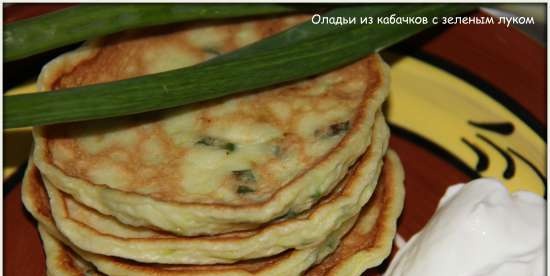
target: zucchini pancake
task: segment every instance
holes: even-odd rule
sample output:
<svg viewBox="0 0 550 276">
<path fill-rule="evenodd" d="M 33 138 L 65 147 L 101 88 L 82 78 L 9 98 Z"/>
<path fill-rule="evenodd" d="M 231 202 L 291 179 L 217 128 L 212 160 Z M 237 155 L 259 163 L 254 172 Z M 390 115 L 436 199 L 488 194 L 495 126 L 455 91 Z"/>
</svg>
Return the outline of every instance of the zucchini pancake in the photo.
<svg viewBox="0 0 550 276">
<path fill-rule="evenodd" d="M 332 233 L 326 241 L 314 247 L 296 250 L 289 250 L 272 257 L 248 260 L 226 265 L 175 265 L 145 264 L 114 257 L 99 255 L 82 250 L 70 243 L 57 229 L 53 220 L 46 191 L 38 174 L 28 174 L 23 189 L 23 196 L 26 207 L 38 221 L 47 256 L 48 272 L 52 275 L 81 275 L 85 273 L 101 275 L 97 271 L 110 275 L 282 275 L 360 275 L 365 269 L 378 265 L 389 255 L 396 228 L 396 221 L 402 209 L 404 200 L 403 170 L 397 154 L 390 150 L 385 157 L 382 173 L 371 200 L 351 219 L 345 222 L 341 228 Z"/>
<path fill-rule="evenodd" d="M 33 127 L 34 146 L 23 182 L 22 196 L 25 207 L 37 219 L 46 254 L 48 275 L 360 275 L 367 269 L 378 265 L 389 255 L 399 215 L 404 202 L 403 170 L 397 154 L 388 149 L 390 133 L 381 108 L 389 93 L 389 68 L 377 53 L 320 75 L 259 90 L 185 106 L 121 117 Z M 178 24 L 127 31 L 86 42 L 80 48 L 57 57 L 46 65 L 39 76 L 38 87 L 44 92 L 137 77 L 196 65 L 289 29 L 312 18 L 309 14 L 264 18 Z"/>
<path fill-rule="evenodd" d="M 361 208 L 369 199 L 376 186 L 378 176 L 382 164 L 381 160 L 386 150 L 389 133 L 382 116 L 379 116 L 375 125 L 373 140 L 367 152 L 348 176 L 340 185 L 339 189 L 323 200 L 309 211 L 294 218 L 272 222 L 257 230 L 251 230 L 234 234 L 230 233 L 216 236 L 180 237 L 148 229 L 127 226 L 108 216 L 102 215 L 79 204 L 50 185 L 46 185 L 49 196 L 53 216 L 58 228 L 72 243 L 85 250 L 100 254 L 116 256 L 144 262 L 169 263 L 177 263 L 181 262 L 198 264 L 234 262 L 243 259 L 264 257 L 276 254 L 290 248 L 303 248 L 313 246 L 322 242 L 346 221 L 358 213 Z M 33 174 L 38 174 L 36 169 L 30 168 Z"/>
<path fill-rule="evenodd" d="M 168 110 L 118 118 L 34 128 L 35 147 L 33 156 L 35 164 L 50 183 L 91 208 L 133 226 L 150 226 L 184 236 L 222 233 L 253 228 L 291 212 L 299 213 L 307 209 L 332 190 L 346 174 L 347 170 L 368 147 L 375 115 L 388 93 L 388 68 L 376 54 L 355 63 L 313 78 L 256 92 Z M 198 28 L 174 27 L 121 35 L 89 43 L 81 49 L 61 56 L 44 67 L 38 85 L 45 91 L 128 78 L 141 74 L 151 74 L 175 68 L 175 60 L 180 66 L 191 65 L 209 57 L 202 49 L 207 46 L 227 45 L 223 50 L 233 50 L 229 46 L 245 46 L 234 42 L 245 36 L 249 43 L 261 39 L 267 30 L 282 28 L 280 23 L 294 20 L 280 19 Z M 206 45 L 196 42 L 195 37 L 226 39 Z"/>
</svg>

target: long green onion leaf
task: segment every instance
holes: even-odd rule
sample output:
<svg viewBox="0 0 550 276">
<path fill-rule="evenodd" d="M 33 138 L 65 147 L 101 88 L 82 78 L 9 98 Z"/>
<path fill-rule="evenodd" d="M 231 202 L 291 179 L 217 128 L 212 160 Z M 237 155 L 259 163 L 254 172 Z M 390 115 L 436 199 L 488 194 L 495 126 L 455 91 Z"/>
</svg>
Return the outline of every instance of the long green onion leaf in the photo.
<svg viewBox="0 0 550 276">
<path fill-rule="evenodd" d="M 119 81 L 61 90 L 51 93 L 42 93 L 4 97 L 4 127 L 8 128 L 112 117 L 168 108 L 220 97 L 231 94 L 258 89 L 319 74 L 349 63 L 394 44 L 430 26 L 430 23 L 425 25 L 411 24 L 359 24 L 354 27 L 341 28 L 337 26 L 325 25 L 320 29 L 316 28 L 307 35 L 307 39 L 290 40 L 283 43 L 277 39 L 274 44 L 265 46 L 262 41 L 229 54 L 230 59 L 221 55 L 219 62 L 215 60 L 186 68 Z M 436 4 L 424 5 L 382 5 L 357 7 L 363 16 L 377 16 L 395 14 L 404 17 L 425 16 L 429 18 L 455 15 L 472 9 L 472 6 Z M 289 31 L 298 32 L 302 26 L 298 26 Z M 254 45 L 259 45 L 263 48 L 256 51 Z M 246 54 L 251 51 L 254 55 Z M 320 36 L 317 32 L 324 32 Z"/>
<path fill-rule="evenodd" d="M 3 33 L 4 53 L 3 62 L 24 58 L 42 52 L 88 39 L 114 33 L 124 30 L 135 28 L 196 20 L 219 19 L 258 15 L 286 13 L 296 11 L 295 6 L 270 4 L 173 4 L 165 3 L 163 4 L 83 4 L 41 16 L 4 25 Z"/>
<path fill-rule="evenodd" d="M 356 6 L 345 7 L 332 10 L 324 14 L 325 17 L 346 17 L 344 18 L 356 17 L 358 21 L 354 24 L 335 26 L 319 24 L 314 24 L 310 21 L 299 25 L 288 30 L 274 35 L 248 46 L 241 48 L 240 50 L 225 54 L 215 59 L 210 60 L 206 63 L 216 63 L 231 59 L 240 58 L 247 56 L 252 56 L 259 52 L 274 49 L 307 40 L 317 38 L 335 31 L 342 31 L 357 27 L 360 19 L 359 18 L 365 16 L 375 17 L 390 13 L 395 9 L 395 5 L 371 4 L 367 7 L 363 7 L 359 8 Z M 401 8 L 404 10 L 411 9 L 415 9 L 419 7 L 418 5 L 406 5 Z M 370 9 L 368 14 L 364 13 L 366 9 Z"/>
</svg>

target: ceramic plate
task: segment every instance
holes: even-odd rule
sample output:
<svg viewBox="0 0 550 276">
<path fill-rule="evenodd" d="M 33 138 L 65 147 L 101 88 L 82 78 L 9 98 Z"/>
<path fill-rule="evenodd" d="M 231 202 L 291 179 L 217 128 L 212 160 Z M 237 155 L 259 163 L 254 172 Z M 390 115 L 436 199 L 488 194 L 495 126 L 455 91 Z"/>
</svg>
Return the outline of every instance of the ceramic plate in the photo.
<svg viewBox="0 0 550 276">
<path fill-rule="evenodd" d="M 405 209 L 399 223 L 398 233 L 407 240 L 422 227 L 433 213 L 447 186 L 481 176 L 501 179 L 511 191 L 524 189 L 546 196 L 546 49 L 519 31 L 500 25 L 457 25 L 432 29 L 383 53 L 384 58 L 392 65 L 392 85 L 390 98 L 385 107 L 392 130 L 391 146 L 398 152 L 403 161 L 406 173 L 406 196 Z M 23 209 L 20 198 L 21 167 L 28 155 L 31 145 L 29 129 L 16 129 L 4 132 L 4 272 L 8 275 L 34 276 L 45 274 L 44 258 L 34 221 Z M 15 6 L 4 9 L 5 18 L 13 20 L 50 10 L 59 6 Z M 33 92 L 33 82 L 10 89 L 10 93 Z M 387 265 L 386 261 L 381 267 L 367 271 L 365 275 L 379 275 Z"/>
</svg>

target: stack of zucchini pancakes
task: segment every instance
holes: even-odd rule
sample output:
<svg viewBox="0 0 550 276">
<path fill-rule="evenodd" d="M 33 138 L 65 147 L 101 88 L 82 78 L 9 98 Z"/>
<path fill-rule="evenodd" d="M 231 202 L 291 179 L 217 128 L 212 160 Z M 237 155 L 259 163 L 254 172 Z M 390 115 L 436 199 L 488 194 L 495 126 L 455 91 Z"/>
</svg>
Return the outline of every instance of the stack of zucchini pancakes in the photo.
<svg viewBox="0 0 550 276">
<path fill-rule="evenodd" d="M 354 63 L 314 77 L 265 89 L 186 106 L 124 117 L 37 127 L 33 131 L 35 144 L 24 179 L 23 200 L 27 209 L 36 219 L 46 255 L 48 275 L 346 275 L 359 275 L 369 268 L 380 264 L 389 254 L 404 199 L 403 172 L 398 156 L 388 148 L 389 130 L 381 110 L 389 89 L 389 69 L 376 53 Z M 291 27 L 310 18 L 306 16 L 287 16 L 275 18 L 164 26 L 124 32 L 87 42 L 78 49 L 58 57 L 45 66 L 39 78 L 39 89 L 46 91 L 124 79 L 191 66 L 255 42 Z M 281 64 L 281 70 L 293 70 Z"/>
</svg>

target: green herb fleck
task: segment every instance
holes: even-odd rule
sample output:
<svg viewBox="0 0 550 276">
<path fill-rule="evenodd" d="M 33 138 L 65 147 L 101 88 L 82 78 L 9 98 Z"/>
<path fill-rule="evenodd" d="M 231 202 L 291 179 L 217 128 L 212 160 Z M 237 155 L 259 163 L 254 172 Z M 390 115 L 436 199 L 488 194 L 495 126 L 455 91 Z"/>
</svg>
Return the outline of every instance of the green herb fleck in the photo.
<svg viewBox="0 0 550 276">
<path fill-rule="evenodd" d="M 298 213 L 292 210 L 288 211 L 283 217 L 284 219 L 288 219 L 297 217 L 298 215 Z"/>
<path fill-rule="evenodd" d="M 326 244 L 326 245 L 330 250 L 334 250 L 339 244 L 339 240 L 334 238 L 331 238 Z"/>
<path fill-rule="evenodd" d="M 242 185 L 239 185 L 237 189 L 237 193 L 240 194 L 244 194 L 252 192 L 255 192 L 255 190 L 250 187 Z"/>
<path fill-rule="evenodd" d="M 282 219 L 290 219 L 295 218 L 299 216 L 305 212 L 306 211 L 298 212 L 297 212 L 293 210 L 289 210 L 286 214 L 280 217 Z"/>
<path fill-rule="evenodd" d="M 317 137 L 326 138 L 336 136 L 344 133 L 348 131 L 350 127 L 350 122 L 348 121 L 344 121 L 346 122 L 342 122 L 334 124 L 322 129 L 316 130 L 314 134 Z"/>
<path fill-rule="evenodd" d="M 273 155 L 277 157 L 281 157 L 283 153 L 283 151 L 281 147 L 281 146 L 278 145 L 274 145 L 272 149 L 272 151 Z"/>
<path fill-rule="evenodd" d="M 252 183 L 256 182 L 256 179 L 252 171 L 253 170 L 247 169 L 246 170 L 242 170 L 232 171 L 234 177 L 238 180 L 245 183 Z"/>
<path fill-rule="evenodd" d="M 216 139 L 212 137 L 204 137 L 197 141 L 196 144 L 200 144 L 208 146 L 213 146 L 219 143 L 221 141 L 218 139 Z"/>
<path fill-rule="evenodd" d="M 224 145 L 224 149 L 229 152 L 231 152 L 235 151 L 235 144 L 231 143 L 227 143 Z"/>
<path fill-rule="evenodd" d="M 322 195 L 321 191 L 318 190 L 316 191 L 309 197 L 315 201 L 319 200 L 322 196 Z"/>
<path fill-rule="evenodd" d="M 224 140 L 211 137 L 204 137 L 195 143 L 201 145 L 216 147 L 225 150 L 229 153 L 235 151 L 236 147 L 237 146 L 233 143 L 224 141 Z"/>
</svg>

